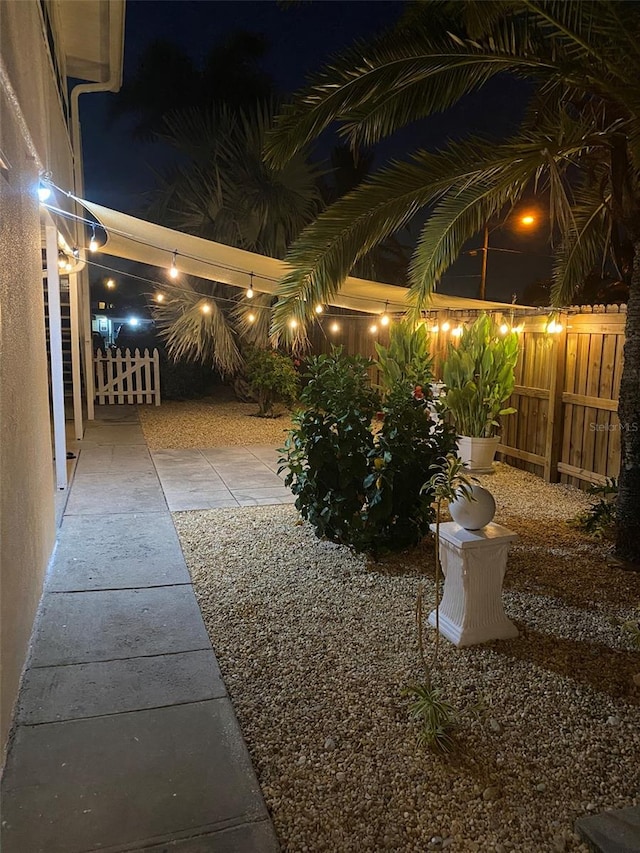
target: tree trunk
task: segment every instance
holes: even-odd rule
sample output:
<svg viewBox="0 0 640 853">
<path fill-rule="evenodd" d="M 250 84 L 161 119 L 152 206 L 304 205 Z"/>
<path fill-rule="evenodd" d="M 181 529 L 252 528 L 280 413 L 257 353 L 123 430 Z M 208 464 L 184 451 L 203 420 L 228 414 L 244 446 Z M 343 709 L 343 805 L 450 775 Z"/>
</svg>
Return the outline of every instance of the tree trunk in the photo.
<svg viewBox="0 0 640 853">
<path fill-rule="evenodd" d="M 625 331 L 624 362 L 620 388 L 618 413 L 621 431 L 621 463 L 617 504 L 617 526 L 616 557 L 640 568 L 640 238 L 634 241 L 634 257 Z"/>
</svg>

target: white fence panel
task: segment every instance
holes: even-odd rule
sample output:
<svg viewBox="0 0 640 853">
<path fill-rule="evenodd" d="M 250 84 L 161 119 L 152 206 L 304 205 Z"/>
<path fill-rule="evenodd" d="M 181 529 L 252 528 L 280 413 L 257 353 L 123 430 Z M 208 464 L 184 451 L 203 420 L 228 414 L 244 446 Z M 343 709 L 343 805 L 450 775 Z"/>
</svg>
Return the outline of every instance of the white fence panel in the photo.
<svg viewBox="0 0 640 853">
<path fill-rule="evenodd" d="M 132 354 L 128 348 L 123 353 L 118 349 L 114 352 L 110 350 L 104 353 L 100 349 L 95 353 L 94 360 L 95 386 L 95 396 L 98 404 L 151 403 L 160 406 L 160 378 L 158 349 L 154 349 L 151 355 L 147 349 L 141 354 L 138 348 Z"/>
</svg>

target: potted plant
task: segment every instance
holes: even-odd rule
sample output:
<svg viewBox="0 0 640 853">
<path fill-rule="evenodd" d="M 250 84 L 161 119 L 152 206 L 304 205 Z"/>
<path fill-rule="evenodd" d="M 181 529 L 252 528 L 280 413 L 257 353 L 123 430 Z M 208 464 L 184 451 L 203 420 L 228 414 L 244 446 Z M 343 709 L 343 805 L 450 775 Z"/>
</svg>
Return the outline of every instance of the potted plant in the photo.
<svg viewBox="0 0 640 853">
<path fill-rule="evenodd" d="M 500 425 L 497 417 L 515 413 L 515 408 L 503 406 L 513 392 L 515 381 L 515 367 L 518 356 L 518 338 L 515 332 L 501 334 L 496 324 L 486 315 L 480 315 L 471 326 L 463 331 L 457 347 L 450 343 L 443 369 L 443 378 L 446 389 L 443 406 L 451 413 L 459 436 L 458 453 L 468 469 L 476 473 L 491 472 L 493 459 L 499 440 L 496 431 Z"/>
</svg>

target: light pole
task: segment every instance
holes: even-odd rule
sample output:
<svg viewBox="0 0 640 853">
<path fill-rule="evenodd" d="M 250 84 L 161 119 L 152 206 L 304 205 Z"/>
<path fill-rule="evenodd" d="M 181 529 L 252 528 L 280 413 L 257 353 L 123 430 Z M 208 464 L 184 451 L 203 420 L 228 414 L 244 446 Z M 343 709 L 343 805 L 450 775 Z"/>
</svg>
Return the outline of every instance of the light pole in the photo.
<svg viewBox="0 0 640 853">
<path fill-rule="evenodd" d="M 482 252 L 482 261 L 480 282 L 478 298 L 485 301 L 486 295 L 487 261 L 488 261 L 489 241 L 489 225 L 487 222 L 484 227 L 483 238 L 483 245 L 480 249 L 472 250 L 469 254 L 473 255 L 478 252 Z M 536 215 L 532 213 L 526 213 L 519 216 L 517 220 L 518 224 L 526 229 L 531 229 L 536 225 L 537 221 Z M 521 252 L 514 250 L 496 248 L 492 251 L 500 251 L 506 253 L 521 254 Z"/>
</svg>

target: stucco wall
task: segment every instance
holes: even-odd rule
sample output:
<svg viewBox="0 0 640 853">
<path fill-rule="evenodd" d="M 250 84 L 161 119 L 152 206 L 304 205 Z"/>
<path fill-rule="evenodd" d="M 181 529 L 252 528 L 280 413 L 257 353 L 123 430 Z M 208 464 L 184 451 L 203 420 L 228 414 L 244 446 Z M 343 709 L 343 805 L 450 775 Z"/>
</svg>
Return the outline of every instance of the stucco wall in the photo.
<svg viewBox="0 0 640 853">
<path fill-rule="evenodd" d="M 11 168 L 0 171 L 0 564 L 1 674 L 0 747 L 4 750 L 46 568 L 55 543 L 54 494 L 41 261 L 41 231 L 37 189 L 39 166 L 53 170 L 57 184 L 71 186 L 71 157 L 67 134 L 57 96 L 52 69 L 46 51 L 37 2 L 0 2 L 0 56 L 3 72 L 17 98 L 0 85 L 0 148 Z"/>
</svg>

